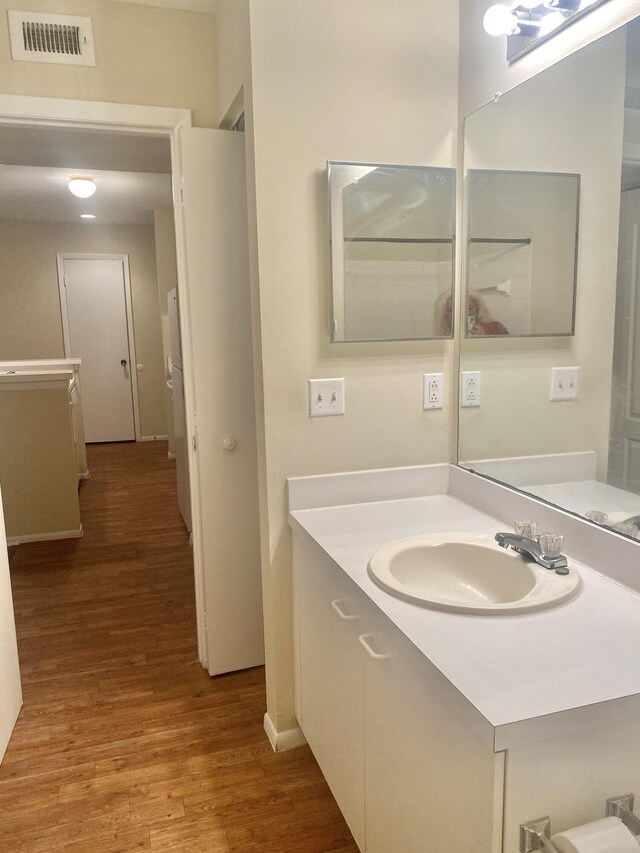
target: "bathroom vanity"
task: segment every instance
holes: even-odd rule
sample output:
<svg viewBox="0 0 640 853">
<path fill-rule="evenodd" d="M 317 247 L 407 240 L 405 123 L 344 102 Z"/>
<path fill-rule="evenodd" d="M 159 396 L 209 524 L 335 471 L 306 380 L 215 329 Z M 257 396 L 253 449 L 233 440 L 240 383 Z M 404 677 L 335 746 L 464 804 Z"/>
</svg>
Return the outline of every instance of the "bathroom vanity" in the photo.
<svg viewBox="0 0 640 853">
<path fill-rule="evenodd" d="M 640 596 L 630 587 L 636 545 L 559 510 L 449 465 L 290 479 L 290 521 L 293 531 L 297 718 L 361 850 L 368 853 L 478 851 L 482 853 L 517 853 L 519 824 L 550 813 L 554 832 L 604 816 L 605 798 L 640 789 L 640 660 L 636 652 L 640 623 Z M 530 517 L 565 534 L 570 568 L 581 575 L 580 595 L 555 607 L 521 615 L 470 615 L 439 611 L 392 596 L 373 581 L 366 567 L 372 555 L 388 542 L 428 533 L 485 535 L 509 529 L 516 517 Z M 584 564 L 586 554 L 597 564 L 597 570 Z"/>
</svg>

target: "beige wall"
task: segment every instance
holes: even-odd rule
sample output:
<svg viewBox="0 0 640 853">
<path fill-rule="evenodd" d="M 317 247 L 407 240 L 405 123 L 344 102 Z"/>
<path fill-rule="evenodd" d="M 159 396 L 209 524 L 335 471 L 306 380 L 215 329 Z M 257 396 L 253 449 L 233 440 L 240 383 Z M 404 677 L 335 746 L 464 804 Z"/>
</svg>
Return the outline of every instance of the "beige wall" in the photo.
<svg viewBox="0 0 640 853">
<path fill-rule="evenodd" d="M 626 34 L 623 29 L 573 55 L 472 115 L 465 125 L 465 168 L 523 169 L 580 173 L 581 177 L 581 208 L 578 266 L 576 335 L 566 338 L 462 340 L 461 370 L 482 370 L 482 402 L 479 408 L 465 408 L 460 411 L 460 459 L 466 460 L 594 449 L 598 455 L 600 477 L 606 474 L 608 450 L 616 282 L 620 175 L 623 143 Z M 578 401 L 549 402 L 551 367 L 571 365 L 581 367 Z"/>
<path fill-rule="evenodd" d="M 154 230 L 152 226 L 102 226 L 91 223 L 80 224 L 0 221 L 0 251 L 3 261 L 0 283 L 0 360 L 8 360 L 64 357 L 56 261 L 56 253 L 108 253 L 129 255 L 137 363 L 144 363 L 144 370 L 138 374 L 138 384 L 142 435 L 166 435 L 166 421 L 162 340 L 155 261 Z"/>
<path fill-rule="evenodd" d="M 5 94 L 65 98 L 192 109 L 194 125 L 216 126 L 215 16 L 210 14 L 99 0 L 29 0 L 29 4 L 6 0 L 0 0 L 0 93 Z M 6 10 L 22 8 L 53 14 L 74 14 L 92 17 L 97 65 L 90 67 L 12 61 L 6 22 Z"/>
<path fill-rule="evenodd" d="M 329 275 L 325 163 L 327 159 L 448 166 L 455 164 L 457 67 L 457 11 L 447 0 L 410 0 L 392 8 L 384 1 L 300 3 L 295 0 L 272 2 L 251 2 L 251 79 L 235 66 L 219 72 L 229 98 L 244 84 L 248 126 L 247 135 L 250 219 L 255 204 L 253 278 L 258 375 L 262 370 L 265 408 L 259 436 L 262 483 L 263 573 L 269 714 L 279 731 L 294 725 L 291 596 L 291 549 L 286 513 L 286 476 L 447 460 L 450 402 L 442 412 L 422 412 L 422 372 L 442 370 L 450 347 L 445 343 L 329 345 L 328 318 Z M 306 380 L 320 376 L 346 377 L 346 417 L 309 420 Z M 225 39 L 222 17 L 219 22 L 221 42 Z M 246 9 L 237 8 L 238 26 Z M 245 42 L 244 72 L 249 73 Z M 225 4 L 230 15 L 234 12 L 231 0 Z"/>
</svg>

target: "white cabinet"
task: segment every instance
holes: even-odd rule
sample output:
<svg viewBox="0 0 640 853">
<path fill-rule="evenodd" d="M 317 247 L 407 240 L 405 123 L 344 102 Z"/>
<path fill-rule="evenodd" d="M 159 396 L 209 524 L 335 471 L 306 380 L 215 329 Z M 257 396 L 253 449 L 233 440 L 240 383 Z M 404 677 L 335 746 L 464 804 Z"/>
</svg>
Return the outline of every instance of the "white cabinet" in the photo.
<svg viewBox="0 0 640 853">
<path fill-rule="evenodd" d="M 294 546 L 299 722 L 360 849 L 369 853 L 447 853 L 468 848 L 471 838 L 475 849 L 487 853 L 500 851 L 501 812 L 494 809 L 494 785 L 502 779 L 502 755 L 495 755 L 450 707 L 437 688 L 424 658 L 341 570 L 334 566 L 308 538 L 295 535 Z"/>
<path fill-rule="evenodd" d="M 473 850 L 494 851 L 494 828 L 501 825 L 501 814 L 493 815 L 493 773 L 501 777 L 502 756 L 494 755 L 448 705 L 437 689 L 422 657 L 381 613 L 372 619 L 372 634 L 368 641 L 377 657 L 365 654 L 365 727 L 366 852 L 371 853 L 390 853 L 401 849 L 405 853 L 446 853 L 469 850 L 469 841 L 473 838 Z"/>
<path fill-rule="evenodd" d="M 299 721 L 358 845 L 364 850 L 365 819 L 364 800 L 364 662 L 358 641 L 361 619 L 345 577 L 329 576 L 318 568 L 313 559 L 302 558 L 299 562 L 297 578 L 299 630 Z"/>
</svg>

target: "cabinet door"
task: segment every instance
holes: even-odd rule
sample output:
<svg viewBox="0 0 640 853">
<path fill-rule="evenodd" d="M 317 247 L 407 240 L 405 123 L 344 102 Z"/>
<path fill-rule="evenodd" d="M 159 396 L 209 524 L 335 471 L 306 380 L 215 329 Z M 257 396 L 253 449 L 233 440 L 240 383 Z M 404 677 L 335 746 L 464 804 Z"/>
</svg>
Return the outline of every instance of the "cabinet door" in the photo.
<svg viewBox="0 0 640 853">
<path fill-rule="evenodd" d="M 363 678 L 364 662 L 358 636 L 362 629 L 357 606 L 356 589 L 350 580 L 316 553 L 317 547 L 297 536 L 294 540 L 294 559 L 298 625 L 299 721 L 307 740 L 360 849 L 364 850 L 364 690 Z"/>
<path fill-rule="evenodd" d="M 465 850 L 496 851 L 500 849 L 501 814 L 494 812 L 494 773 L 500 773 L 501 762 L 449 705 L 434 686 L 434 677 L 427 668 L 427 663 L 395 627 L 381 615 L 373 621 L 374 631 L 363 638 L 367 647 L 365 682 L 366 853 L 448 853 Z"/>
</svg>

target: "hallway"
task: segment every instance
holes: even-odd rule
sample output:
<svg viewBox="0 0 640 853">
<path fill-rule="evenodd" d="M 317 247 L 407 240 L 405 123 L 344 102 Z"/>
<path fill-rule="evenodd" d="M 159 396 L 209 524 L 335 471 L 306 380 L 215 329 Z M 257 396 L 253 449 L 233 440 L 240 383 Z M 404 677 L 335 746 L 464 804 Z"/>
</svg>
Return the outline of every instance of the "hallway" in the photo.
<svg viewBox="0 0 640 853">
<path fill-rule="evenodd" d="M 308 747 L 274 755 L 261 726 L 265 707 L 264 674 L 261 668 L 211 679 L 198 663 L 191 551 L 175 498 L 175 467 L 167 462 L 165 442 L 88 446 L 91 479 L 82 483 L 80 494 L 84 539 L 21 545 L 13 555 L 11 571 L 25 703 L 0 771 L 0 851 L 111 853 L 138 850 L 280 853 L 358 853 L 349 832 Z"/>
</svg>

